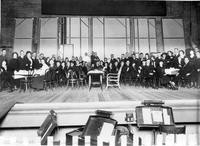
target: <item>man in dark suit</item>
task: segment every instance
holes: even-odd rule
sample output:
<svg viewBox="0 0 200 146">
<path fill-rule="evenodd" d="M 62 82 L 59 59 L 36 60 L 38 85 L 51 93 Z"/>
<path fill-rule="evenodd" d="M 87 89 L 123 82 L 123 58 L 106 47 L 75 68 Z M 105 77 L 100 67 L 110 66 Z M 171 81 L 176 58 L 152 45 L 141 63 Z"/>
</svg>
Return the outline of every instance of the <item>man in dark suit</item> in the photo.
<svg viewBox="0 0 200 146">
<path fill-rule="evenodd" d="M 33 67 L 33 69 L 40 69 L 42 66 L 41 62 L 40 64 L 38 57 L 37 59 L 37 55 L 34 51 L 34 53 L 32 53 Z"/>
<path fill-rule="evenodd" d="M 8 62 L 8 59 L 6 49 L 2 49 L 2 51 L 0 57 L 0 68 L 2 63 L 5 59 L 6 62 Z"/>
<path fill-rule="evenodd" d="M 130 68 L 131 75 L 131 79 L 134 84 L 136 85 L 137 80 L 138 76 L 139 76 L 138 71 L 136 67 L 136 63 L 134 62 L 133 62 Z"/>
<path fill-rule="evenodd" d="M 20 51 L 20 56 L 18 57 L 19 69 L 20 70 L 25 70 L 25 66 L 24 57 L 25 55 L 23 50 Z"/>
<path fill-rule="evenodd" d="M 112 54 L 110 55 L 111 59 L 110 57 L 110 64 L 111 62 L 113 66 L 115 63 L 116 61 L 117 63 L 117 59 L 114 58 L 114 54 Z"/>
<path fill-rule="evenodd" d="M 180 71 L 178 75 L 178 77 L 179 81 L 183 81 L 183 85 L 185 86 L 185 85 L 189 87 L 190 87 L 191 80 L 192 76 L 192 74 L 194 71 L 194 67 L 192 63 L 190 62 L 188 57 L 184 57 L 186 58 L 184 60 L 185 64 L 181 70 Z"/>
<path fill-rule="evenodd" d="M 127 59 L 126 64 L 124 70 L 125 79 L 125 83 L 129 83 L 130 85 L 131 81 L 131 72 L 132 74 L 131 69 L 130 61 L 128 60 Z"/>
</svg>

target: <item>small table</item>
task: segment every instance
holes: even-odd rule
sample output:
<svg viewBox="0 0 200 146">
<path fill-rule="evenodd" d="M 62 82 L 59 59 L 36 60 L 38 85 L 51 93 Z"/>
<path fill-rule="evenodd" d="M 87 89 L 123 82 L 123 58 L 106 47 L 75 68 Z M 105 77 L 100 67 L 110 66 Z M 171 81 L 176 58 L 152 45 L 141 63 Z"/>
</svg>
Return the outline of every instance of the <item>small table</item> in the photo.
<svg viewBox="0 0 200 146">
<path fill-rule="evenodd" d="M 33 72 L 31 71 L 23 71 L 25 70 L 22 71 L 17 73 L 16 71 L 15 74 L 13 76 L 14 79 L 24 79 L 25 81 L 26 82 L 27 82 L 29 77 L 33 77 Z M 25 86 L 25 92 L 28 88 L 28 86 L 26 83 Z"/>
<path fill-rule="evenodd" d="M 96 83 L 100 84 L 101 90 L 102 88 L 102 80 L 104 72 L 100 70 L 92 70 L 88 72 L 89 78 L 89 91 L 91 89 L 92 83 L 95 83 L 95 82 L 92 81 L 92 76 L 95 76 L 93 75 L 97 76 L 96 75 L 99 76 L 99 81 L 97 82 Z"/>
<path fill-rule="evenodd" d="M 165 69 L 165 73 L 168 75 L 174 75 L 178 74 L 180 69 L 172 68 L 168 68 L 170 69 Z"/>
<path fill-rule="evenodd" d="M 168 68 L 170 69 L 165 69 L 165 72 L 168 77 L 169 77 L 170 81 L 173 81 L 176 76 L 179 72 L 180 69 L 172 68 Z"/>
</svg>

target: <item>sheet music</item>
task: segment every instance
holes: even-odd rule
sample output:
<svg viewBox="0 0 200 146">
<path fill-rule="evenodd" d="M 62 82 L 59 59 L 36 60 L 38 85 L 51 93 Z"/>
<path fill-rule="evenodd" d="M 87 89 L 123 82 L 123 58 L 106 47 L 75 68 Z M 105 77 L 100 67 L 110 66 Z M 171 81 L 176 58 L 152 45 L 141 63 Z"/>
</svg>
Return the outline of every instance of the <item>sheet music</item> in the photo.
<svg viewBox="0 0 200 146">
<path fill-rule="evenodd" d="M 163 108 L 163 112 L 164 124 L 166 125 L 170 125 L 170 116 L 168 114 L 167 109 Z"/>
<path fill-rule="evenodd" d="M 109 142 L 110 138 L 111 135 L 112 137 L 113 128 L 114 130 L 114 125 L 109 123 L 104 122 L 102 127 L 100 135 L 99 135 L 104 142 Z"/>
<path fill-rule="evenodd" d="M 152 111 L 152 115 L 154 123 L 155 122 L 163 122 L 162 113 L 162 111 Z"/>
<path fill-rule="evenodd" d="M 142 108 L 142 112 L 143 120 L 144 124 L 152 124 L 151 111 L 151 109 L 149 108 Z"/>
</svg>

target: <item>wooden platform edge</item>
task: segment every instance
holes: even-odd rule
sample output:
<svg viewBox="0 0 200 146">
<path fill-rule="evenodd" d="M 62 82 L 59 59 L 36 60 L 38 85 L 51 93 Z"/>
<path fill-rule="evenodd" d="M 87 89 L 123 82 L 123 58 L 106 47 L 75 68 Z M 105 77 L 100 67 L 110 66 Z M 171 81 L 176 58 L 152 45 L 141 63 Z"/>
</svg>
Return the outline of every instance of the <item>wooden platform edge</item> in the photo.
<svg viewBox="0 0 200 146">
<path fill-rule="evenodd" d="M 99 109 L 111 111 L 114 113 L 113 118 L 117 120 L 119 124 L 127 124 L 125 117 L 126 113 L 133 113 L 135 119 L 135 107 L 141 105 L 141 101 L 127 101 L 129 102 L 123 101 L 124 102 L 101 102 L 79 103 L 36 103 L 16 104 L 11 110 L 3 121 L 0 126 L 2 128 L 10 128 L 35 127 L 39 127 L 47 115 L 50 109 L 54 109 L 57 114 L 58 126 L 79 126 L 84 125 L 87 121 L 89 115 L 94 115 L 96 110 Z M 173 108 L 174 118 L 176 123 L 200 123 L 200 100 L 165 100 L 165 105 Z M 136 124 L 135 120 L 132 124 Z"/>
</svg>

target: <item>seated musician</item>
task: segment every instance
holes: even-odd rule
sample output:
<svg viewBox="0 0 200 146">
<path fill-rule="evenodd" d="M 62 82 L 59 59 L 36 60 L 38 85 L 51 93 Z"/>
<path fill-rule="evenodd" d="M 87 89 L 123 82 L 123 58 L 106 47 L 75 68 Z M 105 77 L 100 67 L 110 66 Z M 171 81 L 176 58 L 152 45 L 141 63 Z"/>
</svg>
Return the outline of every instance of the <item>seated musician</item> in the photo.
<svg viewBox="0 0 200 146">
<path fill-rule="evenodd" d="M 68 73 L 67 67 L 65 61 L 62 61 L 61 64 L 60 77 L 60 79 L 61 83 L 65 84 L 67 80 L 67 71 Z"/>
<path fill-rule="evenodd" d="M 99 70 L 103 70 L 103 66 L 100 65 L 100 61 L 97 61 L 95 65 L 95 69 Z"/>
<path fill-rule="evenodd" d="M 83 61 L 82 65 L 82 69 L 85 75 L 87 76 L 88 71 L 87 62 L 85 61 Z"/>
<path fill-rule="evenodd" d="M 70 67 L 68 73 L 67 78 L 70 78 L 77 79 L 78 77 L 76 73 L 76 67 L 73 61 L 70 62 Z"/>
<path fill-rule="evenodd" d="M 80 62 L 78 61 L 76 61 L 75 71 L 77 75 L 78 79 L 80 76 L 81 75 L 83 74 L 82 70 L 82 66 Z"/>
<path fill-rule="evenodd" d="M 100 63 L 100 67 L 102 71 L 104 67 L 104 63 L 101 59 Z"/>
<path fill-rule="evenodd" d="M 32 78 L 32 83 L 31 87 L 36 90 L 40 90 L 44 88 L 43 83 L 43 82 L 45 79 L 45 75 L 46 71 L 50 68 L 49 67 L 46 63 L 44 59 L 45 58 L 41 59 L 41 63 L 42 67 L 39 69 L 35 69 L 34 72 L 34 78 Z M 51 78 L 49 74 L 49 78 L 46 80 L 50 81 L 50 77 Z"/>
<path fill-rule="evenodd" d="M 134 62 L 133 62 L 130 68 L 131 72 L 130 70 L 131 74 L 131 78 L 132 82 L 136 85 L 137 79 L 139 76 L 138 71 L 136 67 L 136 63 Z"/>
<path fill-rule="evenodd" d="M 162 53 L 161 56 L 161 58 L 163 62 L 164 67 L 167 67 L 167 53 Z"/>
<path fill-rule="evenodd" d="M 157 82 L 158 86 L 157 84 L 158 88 L 164 87 L 167 87 L 168 83 L 169 83 L 170 79 L 165 73 L 164 61 L 163 63 L 162 59 L 159 63 L 159 64 L 156 69 L 156 75 L 158 76 L 156 76 L 158 83 Z"/>
<path fill-rule="evenodd" d="M 105 64 L 103 68 L 104 76 L 105 78 L 109 72 L 109 66 L 108 62 L 105 62 Z"/>
<path fill-rule="evenodd" d="M 184 60 L 185 64 L 182 69 L 181 69 L 177 75 L 179 80 L 180 83 L 181 81 L 183 87 L 184 86 L 190 87 L 191 85 L 191 77 L 193 76 L 191 76 L 194 71 L 194 66 L 189 62 L 189 58 L 187 57 L 186 56 Z"/>
<path fill-rule="evenodd" d="M 175 56 L 174 63 L 174 67 L 180 69 L 184 66 L 185 62 L 184 64 L 184 60 L 185 54 L 183 50 L 181 50 L 180 49 L 179 54 L 176 58 Z"/>
<path fill-rule="evenodd" d="M 34 53 L 32 53 L 32 58 L 31 56 L 33 63 L 33 69 L 40 69 L 42 66 L 41 62 L 40 64 L 38 57 L 37 59 L 37 55 L 34 51 Z"/>
<path fill-rule="evenodd" d="M 79 72 L 80 70 L 79 75 L 80 73 L 79 77 L 86 78 L 87 78 L 87 70 L 86 63 L 83 61 L 79 63 L 79 68 L 80 68 Z"/>
<path fill-rule="evenodd" d="M 66 73 L 67 74 L 70 68 L 70 61 L 65 61 L 65 65 L 64 69 Z"/>
<path fill-rule="evenodd" d="M 8 88 L 6 87 L 10 88 L 10 92 L 12 92 L 14 89 L 14 80 L 12 76 L 12 73 L 9 71 L 8 70 L 7 64 L 6 60 L 3 60 L 0 68 L 0 91 L 4 88 Z"/>
<path fill-rule="evenodd" d="M 91 63 L 90 71 L 91 70 L 95 70 L 96 69 L 96 65 L 93 63 Z"/>
<path fill-rule="evenodd" d="M 141 86 L 143 86 L 144 88 L 145 84 L 147 75 L 148 76 L 146 64 L 146 60 L 143 60 L 142 62 L 142 66 L 139 67 L 139 77 Z"/>
<path fill-rule="evenodd" d="M 150 86 L 154 88 L 155 88 L 155 77 L 156 73 L 155 75 L 156 70 L 155 72 L 155 68 L 154 64 L 155 64 L 153 60 L 151 61 L 152 60 L 148 60 L 146 61 L 147 67 L 147 74 L 148 72 L 146 79 L 147 88 L 149 86 Z"/>
<path fill-rule="evenodd" d="M 125 77 L 126 68 L 125 66 L 126 66 L 123 60 L 122 62 L 121 60 L 120 65 L 121 70 L 120 81 L 123 83 L 125 83 L 125 79 L 126 75 Z"/>
<path fill-rule="evenodd" d="M 110 64 L 112 64 L 112 67 L 111 72 L 114 73 L 118 73 L 119 69 L 118 66 L 118 62 L 116 60 L 115 62 Z"/>
<path fill-rule="evenodd" d="M 166 60 L 166 68 L 170 68 L 174 67 L 174 59 L 173 52 L 172 51 L 168 51 L 167 53 Z"/>
<path fill-rule="evenodd" d="M 41 63 L 41 68 L 37 69 L 34 70 L 34 75 L 39 75 L 40 76 L 45 75 L 45 72 L 48 68 L 49 70 L 49 67 L 46 63 L 44 59 L 41 59 L 40 63 L 41 61 L 40 65 Z"/>
<path fill-rule="evenodd" d="M 192 68 L 195 68 L 196 59 L 196 55 L 193 49 L 190 49 L 189 54 L 189 60 L 190 64 L 194 67 Z M 194 87 L 195 87 L 196 83 L 196 75 L 197 73 L 195 69 L 194 71 L 191 75 L 191 86 Z"/>
<path fill-rule="evenodd" d="M 60 84 L 60 81 L 62 69 L 61 62 L 60 61 L 56 61 L 55 73 L 55 77 L 58 84 Z"/>
<path fill-rule="evenodd" d="M 50 82 L 56 81 L 56 70 L 55 63 L 53 59 L 50 59 L 49 64 L 50 64 L 48 72 L 46 72 L 46 80 L 48 81 L 52 81 Z"/>
<path fill-rule="evenodd" d="M 19 64 L 18 59 L 18 55 L 15 51 L 12 55 L 12 59 L 8 62 L 8 72 L 9 70 L 11 74 L 14 75 L 14 71 L 19 71 Z"/>
<path fill-rule="evenodd" d="M 19 69 L 20 70 L 25 70 L 25 66 L 24 59 L 25 55 L 24 57 L 24 51 L 22 49 L 20 52 L 20 56 L 18 57 Z"/>
<path fill-rule="evenodd" d="M 19 71 L 19 66 L 18 57 L 18 53 L 14 52 L 12 53 L 12 57 L 8 63 L 8 72 L 13 76 L 15 72 Z M 19 87 L 20 84 L 20 80 L 13 80 L 13 85 L 16 87 L 14 88 Z"/>
<path fill-rule="evenodd" d="M 131 73 L 132 75 L 130 62 L 128 59 L 126 62 L 126 64 L 124 68 L 125 79 L 125 83 L 127 83 L 131 84 Z"/>
</svg>

